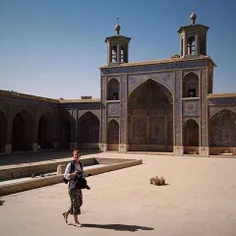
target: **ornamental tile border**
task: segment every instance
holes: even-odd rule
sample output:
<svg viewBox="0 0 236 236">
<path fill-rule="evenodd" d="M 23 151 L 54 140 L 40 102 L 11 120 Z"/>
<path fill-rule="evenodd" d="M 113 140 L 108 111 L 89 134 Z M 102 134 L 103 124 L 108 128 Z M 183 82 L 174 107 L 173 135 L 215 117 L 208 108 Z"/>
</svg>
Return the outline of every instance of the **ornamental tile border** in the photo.
<svg viewBox="0 0 236 236">
<path fill-rule="evenodd" d="M 176 71 L 176 75 L 175 82 L 176 80 L 175 87 L 175 106 L 174 110 L 175 124 L 175 144 L 173 145 L 178 146 L 182 146 L 182 117 L 181 112 L 182 114 L 181 107 L 181 92 L 180 94 L 181 88 L 181 84 L 182 72 L 180 71 Z"/>
<path fill-rule="evenodd" d="M 130 67 L 126 67 L 108 68 L 101 68 L 101 75 L 115 74 L 119 73 L 132 73 L 145 72 L 149 72 L 163 70 L 171 70 L 180 69 L 191 68 L 204 67 L 208 65 L 208 64 L 207 60 L 203 60 L 199 61 L 200 60 L 196 61 L 174 62 L 152 65 L 147 65 Z"/>
</svg>

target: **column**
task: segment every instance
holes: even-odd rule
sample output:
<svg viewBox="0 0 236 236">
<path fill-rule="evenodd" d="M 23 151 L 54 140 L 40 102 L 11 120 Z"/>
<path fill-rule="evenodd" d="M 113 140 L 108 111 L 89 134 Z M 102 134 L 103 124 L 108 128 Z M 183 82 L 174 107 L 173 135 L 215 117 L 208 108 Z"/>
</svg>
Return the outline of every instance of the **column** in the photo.
<svg viewBox="0 0 236 236">
<path fill-rule="evenodd" d="M 71 136 L 70 149 L 72 150 L 78 148 L 78 144 L 76 139 L 75 138 L 75 122 L 77 113 L 76 109 L 72 109 L 70 110 L 71 118 Z"/>
<path fill-rule="evenodd" d="M 127 103 L 126 105 L 127 99 L 127 75 L 122 75 L 121 78 L 121 87 L 120 106 L 120 137 L 119 152 L 121 152 L 126 153 L 127 151 L 127 113 Z"/>
<path fill-rule="evenodd" d="M 181 93 L 182 95 L 181 85 L 182 71 L 179 70 L 175 72 L 175 100 L 174 113 L 175 131 L 175 136 L 174 151 L 174 155 L 179 156 L 183 155 L 183 151 L 182 136 L 182 108 Z"/>
<path fill-rule="evenodd" d="M 199 55 L 199 38 L 198 34 L 196 35 L 195 36 L 195 55 Z"/>
<path fill-rule="evenodd" d="M 101 122 L 100 126 L 101 126 L 100 130 L 101 132 L 100 134 L 99 149 L 104 152 L 107 151 L 106 134 L 106 88 L 107 82 L 106 84 L 107 78 L 106 76 L 103 77 L 101 77 L 101 101 L 102 105 L 101 110 Z"/>
<path fill-rule="evenodd" d="M 167 132 L 168 126 L 167 118 L 168 118 L 165 114 L 165 146 L 167 149 L 167 134 L 168 136 Z"/>
<path fill-rule="evenodd" d="M 12 136 L 13 126 L 12 128 L 13 124 L 13 112 L 14 106 L 11 104 L 8 105 L 9 112 L 7 120 L 7 125 L 6 140 L 6 144 L 5 151 L 8 155 L 9 154 L 12 152 Z"/>
<path fill-rule="evenodd" d="M 200 127 L 201 135 L 201 141 L 199 149 L 199 155 L 202 156 L 209 156 L 209 149 L 208 130 L 208 114 L 207 95 L 207 69 L 203 68 L 202 70 L 201 68 L 201 78 L 200 80 L 202 84 L 201 95 L 201 100 L 200 98 L 201 104 L 201 129 Z"/>
<path fill-rule="evenodd" d="M 120 55 L 121 53 L 120 44 L 117 44 L 117 63 L 120 63 L 121 61 Z"/>
</svg>

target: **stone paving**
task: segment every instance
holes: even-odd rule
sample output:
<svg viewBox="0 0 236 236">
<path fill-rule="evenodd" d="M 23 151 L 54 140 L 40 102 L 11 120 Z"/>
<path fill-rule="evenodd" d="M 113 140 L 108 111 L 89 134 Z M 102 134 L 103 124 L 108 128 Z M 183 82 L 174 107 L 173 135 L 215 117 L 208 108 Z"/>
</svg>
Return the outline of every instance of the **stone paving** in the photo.
<svg viewBox="0 0 236 236">
<path fill-rule="evenodd" d="M 142 159 L 144 164 L 99 175 L 89 177 L 88 182 L 92 190 L 84 190 L 84 202 L 80 219 L 84 226 L 80 228 L 70 225 L 66 225 L 62 217 L 62 213 L 70 205 L 66 185 L 62 183 L 57 185 L 33 190 L 9 196 L 3 197 L 0 209 L 0 235 L 5 236 L 9 235 L 20 236 L 74 235 L 78 233 L 78 235 L 131 235 L 194 236 L 235 236 L 236 228 L 236 183 L 236 159 L 224 158 L 208 158 L 184 156 L 185 157 L 136 154 L 101 153 L 88 155 L 94 157 L 129 158 Z M 164 175 L 168 184 L 164 186 L 149 185 L 149 178 L 156 175 Z M 68 220 L 72 224 L 72 216 Z"/>
</svg>

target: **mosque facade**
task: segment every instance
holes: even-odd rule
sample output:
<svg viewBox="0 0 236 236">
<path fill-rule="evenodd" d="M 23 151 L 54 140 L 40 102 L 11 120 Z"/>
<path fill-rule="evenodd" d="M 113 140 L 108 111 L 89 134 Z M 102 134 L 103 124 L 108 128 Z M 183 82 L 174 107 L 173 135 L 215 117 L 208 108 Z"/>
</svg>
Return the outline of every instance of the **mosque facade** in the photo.
<svg viewBox="0 0 236 236">
<path fill-rule="evenodd" d="M 10 153 L 20 151 L 36 151 L 43 149 L 97 149 L 103 151 L 115 151 L 123 153 L 130 152 L 168 152 L 178 155 L 191 154 L 205 156 L 217 154 L 226 155 L 236 155 L 236 93 L 213 94 L 213 78 L 215 63 L 207 54 L 207 32 L 209 27 L 195 23 L 197 15 L 193 12 L 190 18 L 192 24 L 180 27 L 178 31 L 180 38 L 180 54 L 174 55 L 170 58 L 165 60 L 138 62 L 129 62 L 129 45 L 131 38 L 120 35 L 120 27 L 118 23 L 115 28 L 116 34 L 105 39 L 107 47 L 107 64 L 100 68 L 101 98 L 97 99 L 87 96 L 72 100 L 62 99 L 52 99 L 9 91 L 0 91 L 0 153 Z"/>
</svg>

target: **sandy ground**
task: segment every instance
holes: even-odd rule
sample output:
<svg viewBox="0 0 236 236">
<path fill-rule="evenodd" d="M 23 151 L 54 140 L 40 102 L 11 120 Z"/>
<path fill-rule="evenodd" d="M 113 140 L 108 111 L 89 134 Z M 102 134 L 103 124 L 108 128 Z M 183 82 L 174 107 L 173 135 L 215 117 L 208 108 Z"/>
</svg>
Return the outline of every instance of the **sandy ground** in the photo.
<svg viewBox="0 0 236 236">
<path fill-rule="evenodd" d="M 129 235 L 196 236 L 221 236 L 236 236 L 236 159 L 222 158 L 185 157 L 132 154 L 99 153 L 85 156 L 100 157 L 113 157 L 142 159 L 144 164 L 94 176 L 88 177 L 88 182 L 92 189 L 89 191 L 84 189 L 84 202 L 80 219 L 84 226 L 80 228 L 65 224 L 61 213 L 69 207 L 69 199 L 66 185 L 64 183 L 33 190 L 1 198 L 0 215 L 0 236 L 18 236 L 74 235 L 78 233 L 78 235 Z M 156 175 L 164 176 L 168 184 L 164 186 L 149 185 L 149 178 Z M 73 224 L 73 219 L 70 215 L 69 222 Z"/>
</svg>

